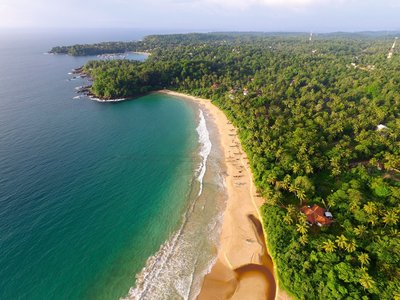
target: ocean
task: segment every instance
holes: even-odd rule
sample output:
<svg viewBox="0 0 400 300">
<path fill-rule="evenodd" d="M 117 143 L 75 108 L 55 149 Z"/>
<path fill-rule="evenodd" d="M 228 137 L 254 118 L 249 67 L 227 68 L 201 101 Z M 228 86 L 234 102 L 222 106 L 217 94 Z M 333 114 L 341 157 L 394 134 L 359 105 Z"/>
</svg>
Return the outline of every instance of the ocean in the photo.
<svg viewBox="0 0 400 300">
<path fill-rule="evenodd" d="M 115 103 L 100 103 L 84 98 L 76 99 L 75 88 L 83 83 L 81 79 L 73 80 L 70 71 L 97 57 L 75 57 L 45 54 L 52 46 L 103 41 L 139 39 L 150 32 L 126 30 L 68 30 L 47 32 L 0 31 L 0 299 L 193 299 L 199 290 L 202 278 L 214 261 L 219 229 L 225 198 L 216 129 L 205 112 L 195 105 L 181 99 L 161 94 L 153 94 L 130 101 Z M 135 59 L 146 59 L 139 55 Z"/>
</svg>

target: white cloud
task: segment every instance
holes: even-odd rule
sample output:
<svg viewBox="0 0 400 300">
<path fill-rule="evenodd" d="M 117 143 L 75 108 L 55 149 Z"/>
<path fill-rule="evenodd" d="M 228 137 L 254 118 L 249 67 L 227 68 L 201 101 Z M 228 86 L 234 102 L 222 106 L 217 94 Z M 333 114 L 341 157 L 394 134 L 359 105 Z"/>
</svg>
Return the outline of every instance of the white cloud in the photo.
<svg viewBox="0 0 400 300">
<path fill-rule="evenodd" d="M 221 6 L 226 7 L 234 7 L 245 8 L 253 6 L 281 7 L 284 8 L 301 8 L 313 6 L 319 6 L 326 5 L 339 4 L 344 2 L 344 0 L 198 0 L 194 2 L 203 3 Z"/>
<path fill-rule="evenodd" d="M 399 29 L 397 12 L 399 7 L 399 0 L 249 0 L 100 0 L 0 0 L 0 27 L 112 27 L 173 28 L 208 28 L 229 30 L 233 29 L 238 30 L 304 30 L 312 27 L 317 31 L 326 28 L 330 30 L 381 29 Z"/>
<path fill-rule="evenodd" d="M 339 2 L 332 0 L 199 0 L 196 2 L 203 2 L 223 6 L 248 7 L 256 5 L 270 6 L 279 7 L 301 7 L 313 5 L 330 4 L 334 2 Z"/>
</svg>

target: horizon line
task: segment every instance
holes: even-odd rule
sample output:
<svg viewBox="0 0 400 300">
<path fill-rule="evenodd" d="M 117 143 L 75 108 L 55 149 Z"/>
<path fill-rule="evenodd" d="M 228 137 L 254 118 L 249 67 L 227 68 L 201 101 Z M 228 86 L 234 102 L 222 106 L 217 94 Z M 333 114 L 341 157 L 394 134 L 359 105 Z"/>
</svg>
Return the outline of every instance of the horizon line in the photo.
<svg viewBox="0 0 400 300">
<path fill-rule="evenodd" d="M 188 28 L 155 28 L 125 27 L 59 27 L 55 28 L 43 27 L 0 27 L 0 31 L 9 30 L 14 30 L 41 31 L 45 30 L 49 31 L 70 30 L 72 31 L 77 30 L 120 30 L 155 31 L 166 32 L 170 31 L 186 33 L 299 33 L 327 34 L 340 33 L 396 33 L 400 32 L 400 29 L 380 29 L 346 30 L 326 30 L 321 31 L 311 30 L 273 30 L 251 29 L 216 29 Z"/>
</svg>

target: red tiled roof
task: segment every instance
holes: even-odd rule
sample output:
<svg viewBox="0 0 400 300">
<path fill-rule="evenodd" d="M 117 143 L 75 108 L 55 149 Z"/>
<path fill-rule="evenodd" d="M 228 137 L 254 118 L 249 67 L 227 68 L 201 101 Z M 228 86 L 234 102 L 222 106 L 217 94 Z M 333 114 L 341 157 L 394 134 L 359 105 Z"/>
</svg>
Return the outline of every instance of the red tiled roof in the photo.
<svg viewBox="0 0 400 300">
<path fill-rule="evenodd" d="M 312 224 L 314 224 L 315 223 L 315 219 L 313 211 L 309 207 L 305 206 L 300 209 L 302 213 L 304 213 L 307 217 L 307 221 Z"/>
<path fill-rule="evenodd" d="M 313 212 L 319 216 L 324 216 L 325 211 L 326 210 L 321 207 L 317 205 L 313 205 L 311 209 L 313 210 Z"/>
<path fill-rule="evenodd" d="M 332 221 L 328 218 L 325 215 L 325 209 L 319 206 L 314 204 L 311 208 L 307 206 L 303 207 L 299 210 L 307 216 L 307 221 L 312 224 L 319 223 L 322 225 L 329 225 Z"/>
<path fill-rule="evenodd" d="M 322 225 L 327 225 L 331 224 L 332 220 L 331 220 L 328 218 L 324 216 L 317 216 L 316 221 L 316 222 L 321 224 Z"/>
</svg>

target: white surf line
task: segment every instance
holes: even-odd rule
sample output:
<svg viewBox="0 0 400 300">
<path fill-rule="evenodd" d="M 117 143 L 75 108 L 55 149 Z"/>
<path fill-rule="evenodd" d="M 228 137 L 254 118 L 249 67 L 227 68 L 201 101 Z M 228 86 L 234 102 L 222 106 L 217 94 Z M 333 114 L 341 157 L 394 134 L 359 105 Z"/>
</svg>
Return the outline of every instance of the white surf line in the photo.
<svg viewBox="0 0 400 300">
<path fill-rule="evenodd" d="M 199 197 L 202 193 L 203 189 L 203 180 L 206 170 L 207 160 L 212 148 L 212 143 L 211 143 L 207 126 L 203 111 L 200 109 L 199 117 L 200 119 L 199 124 L 196 129 L 197 132 L 199 136 L 199 142 L 201 145 L 200 155 L 203 159 L 198 170 L 199 170 L 198 180 L 200 183 L 200 189 L 198 195 Z"/>
<path fill-rule="evenodd" d="M 120 300 L 143 299 L 162 299 L 156 297 L 160 297 L 161 293 L 168 292 L 168 287 L 169 281 L 159 280 L 161 274 L 168 273 L 174 276 L 175 274 L 170 264 L 175 264 L 174 267 L 183 268 L 170 259 L 178 253 L 175 252 L 184 246 L 185 240 L 180 239 L 184 233 L 184 229 L 196 204 L 197 200 L 202 193 L 203 189 L 203 179 L 205 174 L 208 157 L 211 151 L 212 145 L 210 140 L 209 133 L 203 111 L 199 108 L 199 122 L 196 129 L 200 146 L 201 144 L 199 153 L 202 159 L 198 169 L 197 168 L 198 175 L 196 179 L 200 182 L 200 190 L 198 194 L 186 211 L 183 216 L 183 221 L 180 227 L 168 240 L 164 242 L 156 253 L 148 258 L 144 268 L 136 275 L 135 285 L 131 287 L 127 295 Z M 178 282 L 180 285 L 174 287 L 184 300 L 188 300 L 193 287 L 194 273 L 197 263 L 197 258 L 193 267 L 193 271 L 187 282 L 185 280 Z M 181 263 L 185 263 L 182 256 L 180 256 Z M 213 260 L 208 267 L 209 269 L 214 264 Z"/>
</svg>

